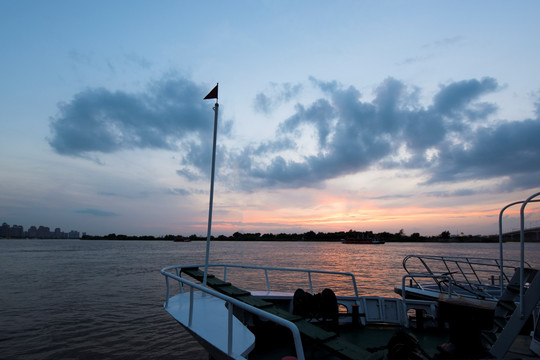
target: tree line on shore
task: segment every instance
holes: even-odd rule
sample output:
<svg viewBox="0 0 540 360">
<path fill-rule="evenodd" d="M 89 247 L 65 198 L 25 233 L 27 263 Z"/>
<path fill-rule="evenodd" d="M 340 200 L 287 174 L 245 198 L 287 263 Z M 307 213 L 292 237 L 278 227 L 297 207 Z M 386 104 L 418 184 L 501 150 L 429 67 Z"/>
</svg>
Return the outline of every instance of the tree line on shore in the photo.
<svg viewBox="0 0 540 360">
<path fill-rule="evenodd" d="M 444 231 L 440 234 L 436 236 L 423 236 L 418 233 L 414 233 L 410 235 L 406 235 L 403 230 L 393 234 L 388 232 L 374 233 L 371 231 L 360 231 L 348 230 L 350 231 L 330 232 L 318 232 L 310 231 L 303 233 L 293 233 L 289 234 L 283 233 L 276 234 L 268 233 L 263 234 L 259 233 L 244 233 L 236 232 L 230 236 L 222 235 L 210 237 L 214 241 L 315 241 L 338 242 L 344 239 L 375 239 L 387 242 L 498 242 L 498 236 L 494 235 L 489 236 L 471 235 L 453 235 L 448 231 Z M 207 238 L 195 234 L 188 236 L 177 235 L 151 236 L 131 236 L 113 233 L 103 236 L 85 235 L 81 238 L 84 240 L 154 240 L 177 241 L 203 241 Z"/>
</svg>

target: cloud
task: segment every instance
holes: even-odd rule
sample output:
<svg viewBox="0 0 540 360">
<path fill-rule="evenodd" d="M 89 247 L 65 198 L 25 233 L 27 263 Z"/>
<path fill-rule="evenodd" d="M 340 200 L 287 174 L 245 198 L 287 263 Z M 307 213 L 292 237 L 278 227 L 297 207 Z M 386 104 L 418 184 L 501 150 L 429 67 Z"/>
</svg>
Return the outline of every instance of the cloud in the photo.
<svg viewBox="0 0 540 360">
<path fill-rule="evenodd" d="M 488 127 L 482 127 L 471 134 L 467 146 L 447 142 L 441 145 L 437 165 L 433 167 L 430 182 L 442 182 L 475 179 L 486 179 L 504 177 L 508 177 L 503 186 L 508 190 L 536 187 L 540 184 L 540 171 L 537 166 L 540 147 L 537 134 L 540 134 L 540 118 L 502 123 L 498 126 Z"/>
<path fill-rule="evenodd" d="M 540 131 L 539 110 L 535 119 L 497 121 L 492 120 L 498 106 L 481 99 L 501 89 L 494 78 L 486 78 L 465 80 L 442 85 L 429 106 L 421 106 L 418 101 L 420 89 L 408 86 L 396 79 L 388 78 L 377 87 L 371 101 L 362 101 L 362 94 L 353 86 L 346 87 L 334 81 L 326 82 L 311 78 L 311 83 L 325 94 L 309 104 L 297 104 L 293 115 L 282 121 L 271 143 L 282 146 L 251 147 L 251 151 L 240 152 L 229 160 L 244 164 L 234 169 L 242 172 L 243 187 L 252 188 L 264 186 L 289 188 L 306 187 L 319 187 L 326 180 L 377 168 L 420 170 L 427 179 L 424 184 L 474 180 L 497 179 L 499 184 L 498 191 L 535 187 L 540 183 L 540 173 L 534 165 L 540 155 L 540 143 L 536 138 Z M 301 151 L 301 144 L 307 137 L 312 141 L 311 151 Z M 469 194 L 470 189 L 462 189 L 459 194 Z"/>
<path fill-rule="evenodd" d="M 432 55 L 426 55 L 422 56 L 418 56 L 405 58 L 404 60 L 397 62 L 397 65 L 409 65 L 417 63 L 424 62 L 431 59 L 432 57 Z"/>
<path fill-rule="evenodd" d="M 255 111 L 267 114 L 271 113 L 282 104 L 290 101 L 299 94 L 302 89 L 302 85 L 300 84 L 293 85 L 289 83 L 285 83 L 279 84 L 275 83 L 271 83 L 269 88 L 262 92 L 256 95 L 253 104 Z"/>
<path fill-rule="evenodd" d="M 457 35 L 452 37 L 446 38 L 423 45 L 424 48 L 439 47 L 445 47 L 456 44 L 461 42 L 466 39 L 461 35 Z"/>
<path fill-rule="evenodd" d="M 187 190 L 180 188 L 174 188 L 172 189 L 167 189 L 164 191 L 168 194 L 185 196 L 190 194 L 191 193 Z"/>
<path fill-rule="evenodd" d="M 260 143 L 218 145 L 219 180 L 237 189 L 322 187 L 327 180 L 375 169 L 414 170 L 421 175 L 422 185 L 490 179 L 496 185 L 477 191 L 507 191 L 537 187 L 540 182 L 540 171 L 535 165 L 540 155 L 540 142 L 536 141 L 540 130 L 540 101 L 536 105 L 535 117 L 528 119 L 506 120 L 494 119 L 498 107 L 485 99 L 501 89 L 496 79 L 486 77 L 452 82 L 442 85 L 429 104 L 420 104 L 421 89 L 392 78 L 385 79 L 375 88 L 368 101 L 355 86 L 310 78 L 308 83 L 321 95 L 307 103 L 297 103 L 289 116 L 281 120 L 275 133 Z M 178 151 L 181 161 L 177 174 L 195 182 L 209 171 L 212 123 L 208 119 L 208 109 L 202 100 L 209 87 L 201 87 L 186 79 L 164 79 L 152 83 L 141 93 L 114 92 L 104 89 L 90 89 L 77 94 L 70 102 L 60 105 L 58 115 L 51 120 L 51 145 L 58 154 L 91 158 L 97 154 L 129 149 L 162 149 Z M 272 94 L 261 93 L 254 98 L 260 111 L 271 113 L 277 106 L 293 99 L 305 85 L 272 84 Z M 230 136 L 234 122 L 225 122 L 222 130 Z M 186 195 L 186 190 L 174 189 L 173 193 Z M 467 194 L 470 189 L 464 186 L 459 194 Z"/>
<path fill-rule="evenodd" d="M 135 64 L 136 65 L 140 67 L 140 68 L 147 69 L 151 68 L 152 64 L 148 59 L 144 57 L 134 53 L 129 53 L 131 54 L 126 54 L 124 55 L 126 62 Z"/>
<path fill-rule="evenodd" d="M 441 87 L 441 89 L 434 98 L 434 110 L 441 115 L 456 117 L 462 116 L 462 112 L 467 109 L 468 105 L 482 95 L 488 93 L 495 91 L 498 87 L 496 80 L 492 78 L 485 78 L 479 81 L 475 79 L 461 81 L 452 83 Z"/>
<path fill-rule="evenodd" d="M 201 100 L 207 91 L 207 87 L 201 87 L 186 79 L 163 79 L 150 84 L 143 93 L 129 93 L 121 91 L 112 91 L 102 88 L 85 90 L 75 95 L 71 101 L 59 105 L 59 114 L 51 119 L 50 128 L 53 137 L 48 140 L 51 146 L 58 154 L 90 158 L 96 153 L 110 153 L 127 149 L 158 149 L 177 150 L 179 141 L 184 141 L 184 148 L 197 157 L 197 144 L 189 140 L 194 136 L 200 139 L 205 139 L 211 130 L 212 123 L 208 121 L 208 109 Z"/>
<path fill-rule="evenodd" d="M 76 213 L 85 214 L 91 215 L 99 217 L 111 217 L 118 216 L 118 214 L 112 212 L 104 211 L 96 209 L 86 208 L 88 209 L 77 210 Z"/>
</svg>

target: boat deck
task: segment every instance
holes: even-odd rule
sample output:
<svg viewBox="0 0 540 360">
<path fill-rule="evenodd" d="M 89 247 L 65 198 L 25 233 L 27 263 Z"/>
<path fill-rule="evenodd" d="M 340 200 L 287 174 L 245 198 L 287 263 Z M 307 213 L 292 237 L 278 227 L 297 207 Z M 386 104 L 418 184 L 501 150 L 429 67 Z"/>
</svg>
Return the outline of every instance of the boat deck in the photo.
<svg viewBox="0 0 540 360">
<path fill-rule="evenodd" d="M 370 323 L 365 326 L 346 321 L 338 326 L 334 323 L 315 323 L 285 310 L 286 306 L 278 306 L 271 301 L 277 299 L 280 305 L 286 294 L 272 294 L 268 292 L 253 293 L 236 287 L 208 273 L 207 286 L 239 303 L 235 306 L 234 327 L 235 341 L 233 354 L 249 354 L 250 359 L 269 359 L 282 358 L 296 354 L 295 343 L 287 331 L 275 322 L 262 320 L 256 316 L 245 318 L 243 314 L 236 314 L 236 310 L 241 311 L 241 302 L 293 323 L 302 335 L 305 359 L 383 359 L 394 346 L 397 334 L 399 339 L 412 345 L 407 349 L 423 354 L 419 358 L 434 359 L 493 358 L 481 348 L 476 348 L 480 353 L 457 356 L 440 353 L 439 346 L 449 342 L 448 329 L 444 327 L 426 328 L 405 328 L 401 325 L 380 324 Z M 227 351 L 227 328 L 207 324 L 227 324 L 226 318 L 231 316 L 225 305 L 225 299 L 217 299 L 212 296 L 206 297 L 198 291 L 192 294 L 184 293 L 171 297 L 167 309 L 177 320 L 181 318 L 178 314 L 183 313 L 187 318 L 190 296 L 196 297 L 194 314 L 199 320 L 203 319 L 201 328 L 187 327 L 197 338 L 207 340 L 212 339 L 212 343 L 223 352 Z M 530 337 L 520 336 L 503 359 L 540 359 L 529 350 Z M 203 280 L 203 272 L 197 267 L 181 267 L 181 272 L 199 281 Z M 187 325 L 189 318 L 178 322 Z M 238 345 L 238 334 L 241 334 L 241 345 Z M 245 322 L 243 326 L 236 315 Z M 403 334 L 413 335 L 412 341 L 408 336 Z M 248 329 L 245 324 L 250 324 Z"/>
<path fill-rule="evenodd" d="M 193 308 L 193 318 L 198 319 L 189 326 L 189 302 L 190 293 L 184 293 L 176 295 L 170 298 L 166 310 L 181 324 L 190 332 L 197 337 L 205 339 L 213 339 L 213 344 L 221 351 L 227 353 L 228 343 L 228 333 L 227 324 L 228 310 L 225 305 L 225 301 L 199 292 L 192 293 L 196 304 Z M 238 320 L 234 317 L 233 322 L 234 343 L 232 343 L 234 354 L 246 354 L 254 348 L 255 344 L 255 336 Z"/>
<path fill-rule="evenodd" d="M 310 342 L 317 344 L 317 347 L 324 349 L 330 354 L 334 354 L 342 359 L 349 359 L 366 358 L 371 354 L 355 344 L 348 341 L 334 332 L 323 329 L 307 321 L 301 317 L 290 313 L 276 306 L 270 302 L 265 301 L 252 295 L 246 291 L 235 287 L 229 283 L 219 279 L 208 273 L 207 281 L 207 285 L 224 294 L 232 297 L 258 308 L 292 322 L 297 326 L 302 336 Z M 182 268 L 182 272 L 200 281 L 203 280 L 204 273 L 197 268 Z"/>
</svg>

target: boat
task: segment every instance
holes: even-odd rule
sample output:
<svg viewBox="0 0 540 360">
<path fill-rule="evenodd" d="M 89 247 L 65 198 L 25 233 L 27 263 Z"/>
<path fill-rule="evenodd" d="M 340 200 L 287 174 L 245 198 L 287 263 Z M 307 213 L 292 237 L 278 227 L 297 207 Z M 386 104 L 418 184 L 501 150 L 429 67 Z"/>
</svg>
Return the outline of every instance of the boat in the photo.
<svg viewBox="0 0 540 360">
<path fill-rule="evenodd" d="M 344 244 L 384 244 L 385 242 L 386 241 L 375 239 L 371 239 L 373 238 L 367 239 L 361 239 L 345 238 L 347 239 L 343 239 L 340 241 Z"/>
<path fill-rule="evenodd" d="M 540 299 L 540 276 L 538 270 L 525 268 L 523 260 L 497 302 L 480 303 L 457 297 L 433 300 L 360 295 L 354 273 L 305 268 L 287 268 L 238 264 L 209 263 L 208 258 L 212 211 L 214 158 L 215 154 L 215 129 L 214 125 L 214 150 L 212 169 L 206 258 L 204 262 L 164 267 L 161 271 L 165 278 L 166 290 L 165 310 L 205 348 L 213 359 L 280 359 L 284 360 L 325 359 L 381 359 L 530 358 L 540 359 L 538 351 L 534 353 L 538 330 L 538 303 Z M 531 314 L 536 321 L 534 337 L 520 335 Z M 215 125 L 217 121 L 217 85 L 205 99 L 215 93 Z"/>
<path fill-rule="evenodd" d="M 173 241 L 176 242 L 191 242 L 191 239 L 190 238 L 181 236 L 176 236 L 178 237 L 175 237 Z"/>
<path fill-rule="evenodd" d="M 377 359 L 392 358 L 389 354 L 404 352 L 412 359 L 457 358 L 518 358 L 526 353 L 528 358 L 540 358 L 529 349 L 530 338 L 519 334 L 525 323 L 519 316 L 520 307 L 511 312 L 504 307 L 510 302 L 489 305 L 470 302 L 459 298 L 441 299 L 436 301 L 359 295 L 356 279 L 353 273 L 311 269 L 284 268 L 234 264 L 210 264 L 206 287 L 202 285 L 204 277 L 203 263 L 172 266 L 162 269 L 167 285 L 165 310 L 203 345 L 213 359 L 291 359 Z M 533 280 L 527 279 L 528 285 L 526 302 L 538 301 L 540 290 L 540 276 L 533 276 Z M 250 283 L 264 284 L 264 289 L 248 290 L 236 285 L 244 283 L 247 277 Z M 505 297 L 518 297 L 513 286 L 505 291 Z M 494 316 L 501 321 L 508 319 L 508 324 L 494 325 Z M 526 320 L 537 305 L 529 306 L 525 314 Z"/>
</svg>

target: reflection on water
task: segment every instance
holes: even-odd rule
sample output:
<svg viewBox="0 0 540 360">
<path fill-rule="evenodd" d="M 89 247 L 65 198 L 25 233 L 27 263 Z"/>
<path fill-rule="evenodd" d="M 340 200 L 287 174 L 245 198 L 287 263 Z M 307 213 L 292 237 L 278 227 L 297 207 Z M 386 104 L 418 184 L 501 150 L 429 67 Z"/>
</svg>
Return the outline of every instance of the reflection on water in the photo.
<svg viewBox="0 0 540 360">
<path fill-rule="evenodd" d="M 412 254 L 499 258 L 498 244 L 491 243 L 487 244 L 475 243 L 456 244 L 432 243 L 388 243 L 380 245 L 303 242 L 275 243 L 268 242 L 258 243 L 247 243 L 225 242 L 212 244 L 212 252 L 211 262 L 220 263 L 237 263 L 241 261 L 250 265 L 303 268 L 315 268 L 320 270 L 350 272 L 355 275 L 360 294 L 395 297 L 394 287 L 401 284 L 401 279 L 404 274 L 402 261 L 405 256 Z M 526 244 L 526 258 L 532 266 L 540 267 L 540 243 Z M 258 289 L 265 289 L 263 274 L 251 274 L 240 279 L 248 284 L 248 288 L 255 284 Z M 519 243 L 511 243 L 504 245 L 506 259 L 519 259 Z M 296 279 L 295 283 L 306 287 L 307 279 Z M 279 273 L 273 274 L 274 278 L 283 280 Z M 230 274 L 230 279 L 237 279 Z M 323 289 L 313 289 L 319 291 Z"/>
<path fill-rule="evenodd" d="M 173 359 L 207 359 L 209 355 L 162 309 L 165 293 L 165 281 L 159 270 L 168 265 L 204 263 L 205 243 L 203 242 L 69 241 L 0 240 L 0 290 L 0 353 L 4 359 L 69 359 L 74 358 L 145 359 L 150 358 Z M 351 272 L 355 275 L 361 295 L 397 296 L 393 293 L 394 286 L 399 285 L 403 274 L 401 262 L 405 255 L 411 254 L 498 257 L 498 244 L 438 244 L 387 243 L 383 245 L 347 245 L 338 243 L 288 242 L 213 242 L 211 248 L 211 262 L 302 268 L 316 268 L 324 270 Z M 241 277 L 242 285 L 264 289 L 266 285 L 264 277 L 257 274 L 243 274 L 230 270 L 228 276 L 232 278 Z M 533 266 L 540 267 L 540 244 L 527 244 L 527 259 Z M 519 244 L 505 244 L 507 257 L 519 259 Z M 292 287 L 305 287 L 306 280 L 296 277 L 288 280 Z M 284 280 L 283 275 L 273 274 L 271 278 L 272 283 Z M 314 291 L 322 283 L 320 278 L 314 276 Z M 333 287 L 338 291 L 343 285 L 337 284 Z"/>
</svg>

